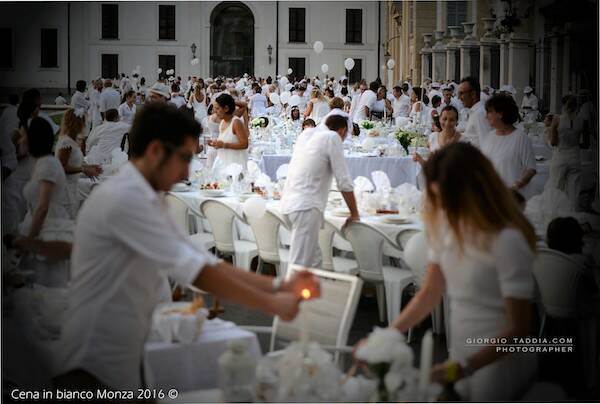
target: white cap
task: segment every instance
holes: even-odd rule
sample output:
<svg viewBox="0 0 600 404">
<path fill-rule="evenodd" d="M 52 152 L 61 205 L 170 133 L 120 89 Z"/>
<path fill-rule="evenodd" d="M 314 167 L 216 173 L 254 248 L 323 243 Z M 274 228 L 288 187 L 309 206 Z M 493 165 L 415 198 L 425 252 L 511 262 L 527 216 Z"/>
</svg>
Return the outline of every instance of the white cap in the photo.
<svg viewBox="0 0 600 404">
<path fill-rule="evenodd" d="M 511 85 L 505 85 L 501 86 L 499 91 L 502 92 L 507 92 L 513 95 L 517 93 L 516 92 L 515 88 Z"/>
<path fill-rule="evenodd" d="M 526 86 L 523 91 L 524 91 L 525 94 L 533 92 L 533 90 L 530 86 Z"/>
<path fill-rule="evenodd" d="M 170 90 L 168 86 L 162 83 L 158 82 L 151 87 L 148 91 L 159 95 L 165 97 L 166 99 L 170 99 Z"/>
<path fill-rule="evenodd" d="M 441 87 L 440 83 L 436 82 L 432 82 L 434 83 L 431 83 L 431 87 L 434 88 L 439 88 Z"/>
</svg>

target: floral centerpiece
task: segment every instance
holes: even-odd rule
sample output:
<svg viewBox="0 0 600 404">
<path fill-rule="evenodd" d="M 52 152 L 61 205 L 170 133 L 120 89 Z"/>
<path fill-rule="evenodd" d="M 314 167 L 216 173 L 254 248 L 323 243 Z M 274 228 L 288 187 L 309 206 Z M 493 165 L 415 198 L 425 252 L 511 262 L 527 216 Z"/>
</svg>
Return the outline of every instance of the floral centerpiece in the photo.
<svg viewBox="0 0 600 404">
<path fill-rule="evenodd" d="M 264 117 L 256 117 L 258 118 L 254 118 L 251 122 L 251 127 L 254 128 L 265 128 L 268 126 L 269 122 L 268 118 Z"/>
<path fill-rule="evenodd" d="M 375 127 L 375 123 L 369 120 L 362 120 L 359 125 L 362 129 L 369 130 L 373 129 Z"/>
<path fill-rule="evenodd" d="M 413 351 L 406 343 L 403 334 L 394 328 L 381 328 L 375 327 L 374 331 L 370 334 L 365 343 L 358 348 L 355 355 L 357 359 L 366 363 L 378 379 L 378 389 L 376 401 L 394 401 L 399 398 L 412 402 L 415 398 L 418 373 L 413 367 Z"/>
<path fill-rule="evenodd" d="M 401 128 L 396 131 L 395 135 L 394 135 L 396 139 L 405 150 L 408 155 L 408 150 L 409 146 L 413 146 L 412 142 L 420 137 L 424 137 L 420 133 L 409 129 L 405 129 Z"/>
<path fill-rule="evenodd" d="M 428 137 L 424 135 L 418 134 L 418 135 L 412 138 L 411 143 L 410 145 L 414 147 L 428 147 Z"/>
</svg>

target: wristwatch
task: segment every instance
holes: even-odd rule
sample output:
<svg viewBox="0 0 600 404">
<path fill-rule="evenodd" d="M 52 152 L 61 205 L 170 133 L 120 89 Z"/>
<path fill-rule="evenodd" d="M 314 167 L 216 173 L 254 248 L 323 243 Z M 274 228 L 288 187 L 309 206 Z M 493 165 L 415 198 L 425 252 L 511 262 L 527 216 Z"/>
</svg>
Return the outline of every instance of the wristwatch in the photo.
<svg viewBox="0 0 600 404">
<path fill-rule="evenodd" d="M 281 278 L 277 277 L 273 277 L 272 284 L 273 292 L 277 292 L 281 289 L 283 282 L 283 281 Z"/>
</svg>

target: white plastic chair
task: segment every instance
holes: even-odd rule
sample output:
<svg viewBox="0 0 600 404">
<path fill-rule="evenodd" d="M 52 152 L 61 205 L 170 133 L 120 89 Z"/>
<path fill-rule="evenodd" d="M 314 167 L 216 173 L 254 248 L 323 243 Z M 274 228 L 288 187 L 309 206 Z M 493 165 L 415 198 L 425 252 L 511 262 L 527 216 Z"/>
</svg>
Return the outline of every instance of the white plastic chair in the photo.
<svg viewBox="0 0 600 404">
<path fill-rule="evenodd" d="M 425 233 L 411 228 L 397 234 L 398 244 L 405 243 L 403 248 L 405 261 L 411 271 L 412 271 L 417 289 L 421 287 L 425 277 L 428 263 L 427 256 L 428 247 Z M 432 318 L 432 324 L 433 332 L 437 334 L 441 329 L 441 307 L 439 304 L 431 314 Z M 449 346 L 449 318 L 445 317 L 447 345 Z M 411 328 L 408 333 L 408 342 L 412 341 L 412 335 L 413 329 Z"/>
<path fill-rule="evenodd" d="M 198 246 L 204 250 L 207 251 L 216 246 L 212 234 L 203 232 L 199 232 L 191 234 L 190 219 L 190 213 L 193 213 L 191 208 L 187 203 L 177 196 L 168 192 L 165 197 L 169 211 L 178 226 L 186 234 L 190 234 L 190 239 Z"/>
<path fill-rule="evenodd" d="M 358 263 L 353 259 L 343 257 L 333 256 L 333 244 L 334 236 L 337 235 L 342 238 L 344 237 L 331 222 L 325 220 L 322 228 L 319 233 L 319 244 L 322 254 L 322 269 L 342 273 L 353 275 L 358 275 Z"/>
<path fill-rule="evenodd" d="M 402 294 L 405 289 L 415 281 L 412 272 L 407 269 L 383 265 L 383 247 L 386 242 L 397 249 L 396 243 L 378 229 L 368 224 L 361 222 L 351 222 L 343 228 L 342 233 L 351 244 L 357 261 L 359 265 L 359 276 L 366 282 L 375 284 L 380 321 L 385 321 L 386 312 L 385 308 L 387 303 L 387 319 L 389 324 L 400 311 Z"/>
<path fill-rule="evenodd" d="M 537 290 L 538 298 L 542 311 L 542 318 L 540 328 L 540 336 L 542 335 L 547 317 L 560 318 L 568 318 L 576 316 L 577 312 L 577 291 L 584 268 L 576 261 L 567 255 L 551 249 L 545 248 L 540 248 L 538 252 L 538 256 L 534 263 L 533 270 L 533 274 Z"/>
<path fill-rule="evenodd" d="M 205 200 L 200 206 L 200 211 L 202 215 L 206 217 L 211 227 L 217 251 L 223 256 L 231 256 L 233 260 L 233 265 L 249 271 L 252 259 L 258 255 L 257 247 L 255 243 L 244 240 L 235 240 L 233 231 L 234 221 L 236 219 L 243 223 L 246 223 L 243 217 L 236 212 L 231 208 L 222 202 L 214 200 Z"/>
<path fill-rule="evenodd" d="M 277 276 L 285 276 L 289 254 L 289 249 L 282 248 L 279 241 L 279 231 L 281 227 L 289 230 L 290 226 L 286 221 L 270 211 L 266 211 L 264 215 L 258 218 L 246 215 L 245 217 L 246 221 L 250 226 L 254 235 L 258 251 L 259 260 L 257 272 L 260 272 L 263 263 L 268 263 L 275 266 Z"/>
<path fill-rule="evenodd" d="M 269 351 L 273 352 L 277 343 L 294 341 L 299 339 L 300 329 L 305 323 L 309 330 L 309 338 L 311 342 L 317 342 L 326 350 L 334 351 L 337 361 L 340 352 L 352 352 L 352 348 L 347 346 L 348 337 L 356 313 L 363 281 L 355 276 L 314 269 L 308 269 L 320 279 L 321 297 L 317 299 L 301 302 L 300 311 L 296 319 L 290 322 L 285 322 L 275 317 L 272 327 L 241 327 L 259 333 L 270 333 L 271 337 Z M 286 276 L 288 280 L 295 272 L 307 269 L 296 265 L 291 265 Z M 304 316 L 306 321 L 304 324 L 300 320 L 300 316 Z"/>
</svg>

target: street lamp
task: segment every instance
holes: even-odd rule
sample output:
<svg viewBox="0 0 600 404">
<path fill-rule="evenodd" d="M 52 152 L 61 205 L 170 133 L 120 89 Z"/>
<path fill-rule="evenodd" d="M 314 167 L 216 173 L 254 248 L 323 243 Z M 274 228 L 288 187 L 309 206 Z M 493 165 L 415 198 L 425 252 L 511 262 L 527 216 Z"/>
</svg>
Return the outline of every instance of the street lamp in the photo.
<svg viewBox="0 0 600 404">
<path fill-rule="evenodd" d="M 193 44 L 190 47 L 190 48 L 192 52 L 192 59 L 195 59 L 196 57 L 195 53 L 197 49 L 197 47 L 195 43 L 191 43 Z"/>
<path fill-rule="evenodd" d="M 273 48 L 270 43 L 267 48 L 268 54 L 268 59 L 270 65 L 272 62 L 272 54 Z"/>
</svg>

